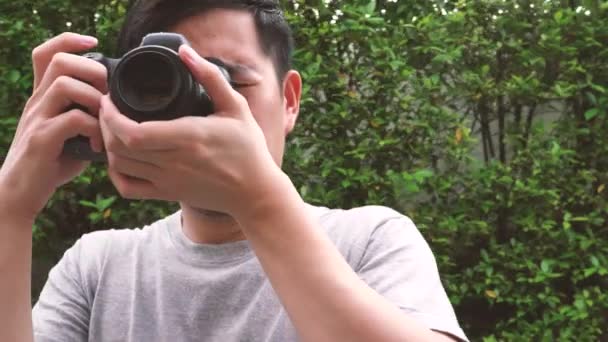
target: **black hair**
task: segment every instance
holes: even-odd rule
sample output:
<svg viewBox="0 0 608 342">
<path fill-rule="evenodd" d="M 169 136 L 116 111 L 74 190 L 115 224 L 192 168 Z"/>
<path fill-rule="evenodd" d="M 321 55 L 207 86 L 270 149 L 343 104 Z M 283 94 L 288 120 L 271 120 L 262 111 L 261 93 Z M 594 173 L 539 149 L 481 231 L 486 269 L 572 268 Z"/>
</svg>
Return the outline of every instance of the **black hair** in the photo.
<svg viewBox="0 0 608 342">
<path fill-rule="evenodd" d="M 149 33 L 166 31 L 181 21 L 192 16 L 214 9 L 234 9 L 245 10 L 253 15 L 262 51 L 271 58 L 279 81 L 283 81 L 285 75 L 292 67 L 293 38 L 291 30 L 285 18 L 277 0 L 135 0 L 130 7 L 120 32 L 118 40 L 118 50 L 121 55 L 138 46 L 145 35 Z"/>
</svg>

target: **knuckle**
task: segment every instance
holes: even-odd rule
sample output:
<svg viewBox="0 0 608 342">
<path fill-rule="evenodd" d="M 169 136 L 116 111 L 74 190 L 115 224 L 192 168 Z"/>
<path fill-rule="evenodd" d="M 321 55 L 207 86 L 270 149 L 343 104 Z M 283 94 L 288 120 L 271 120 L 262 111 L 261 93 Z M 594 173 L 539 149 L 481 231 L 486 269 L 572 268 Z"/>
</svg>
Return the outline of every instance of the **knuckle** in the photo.
<svg viewBox="0 0 608 342">
<path fill-rule="evenodd" d="M 143 143 L 143 137 L 141 134 L 137 133 L 134 132 L 127 137 L 124 142 L 125 146 L 129 149 L 138 149 L 142 147 Z"/>
<path fill-rule="evenodd" d="M 236 102 L 240 109 L 241 108 L 248 108 L 249 105 L 247 99 L 239 93 L 235 91 L 236 94 L 235 99 Z"/>
<path fill-rule="evenodd" d="M 214 66 L 216 65 L 211 64 L 210 66 L 207 74 L 209 78 L 211 78 L 217 81 L 221 79 L 222 78 L 222 74 L 218 67 Z"/>
<path fill-rule="evenodd" d="M 71 37 L 74 36 L 74 33 L 67 31 L 65 32 L 63 32 L 57 36 L 60 39 L 66 39 Z"/>
<path fill-rule="evenodd" d="M 59 52 L 55 54 L 54 54 L 52 58 L 51 57 L 50 67 L 60 69 L 64 69 L 68 64 L 69 55 L 67 53 L 63 52 Z"/>
<path fill-rule="evenodd" d="M 40 59 L 45 57 L 49 51 L 49 47 L 52 43 L 57 41 L 61 42 L 72 39 L 78 35 L 71 32 L 64 32 L 50 39 L 35 47 L 32 51 L 32 60 L 37 61 Z"/>
<path fill-rule="evenodd" d="M 69 125 L 73 127 L 84 127 L 88 125 L 88 121 L 85 113 L 77 109 L 74 109 L 67 113 L 67 115 L 68 115 L 66 119 Z"/>
<path fill-rule="evenodd" d="M 216 67 L 213 67 L 212 70 L 210 70 L 209 76 L 214 83 L 226 82 L 226 79 L 224 75 L 220 69 Z"/>
<path fill-rule="evenodd" d="M 28 114 L 32 109 L 32 108 L 36 106 L 40 97 L 40 93 L 36 90 L 35 90 L 32 95 L 27 101 L 24 107 L 22 117 L 24 117 L 28 115 Z"/>
<path fill-rule="evenodd" d="M 131 190 L 129 187 L 128 183 L 124 180 L 122 175 L 117 171 L 114 165 L 110 164 L 109 169 L 110 173 L 109 174 L 113 184 L 120 195 L 124 198 L 129 199 L 133 199 L 133 195 Z"/>
<path fill-rule="evenodd" d="M 29 132 L 26 132 L 25 145 L 26 151 L 33 153 L 40 151 L 43 146 L 47 145 L 45 137 L 42 129 L 38 130 L 29 130 Z"/>
<path fill-rule="evenodd" d="M 63 32 L 55 37 L 60 41 L 63 42 L 74 39 L 79 35 L 77 33 L 71 32 L 67 31 L 69 32 Z"/>
<path fill-rule="evenodd" d="M 106 149 L 112 157 L 113 163 L 116 163 L 116 158 L 114 154 L 120 151 L 120 145 L 117 139 L 111 137 L 106 139 Z"/>
<path fill-rule="evenodd" d="M 53 82 L 52 87 L 58 92 L 64 92 L 68 90 L 71 82 L 72 82 L 71 78 L 69 76 L 61 75 L 56 78 Z"/>
<path fill-rule="evenodd" d="M 71 34 L 71 32 L 67 31 L 65 31 L 55 36 L 53 39 L 59 40 L 63 40 L 68 39 Z"/>
<path fill-rule="evenodd" d="M 197 144 L 195 145 L 191 145 L 188 152 L 192 155 L 196 155 L 199 158 L 203 160 L 207 160 L 211 158 L 211 153 L 208 147 L 205 146 L 201 144 Z"/>
<path fill-rule="evenodd" d="M 117 160 L 116 154 L 113 152 L 108 150 L 107 157 L 108 166 L 113 170 L 116 170 Z"/>
<path fill-rule="evenodd" d="M 33 61 L 37 61 L 42 57 L 44 53 L 44 49 L 43 45 L 39 45 L 32 50 L 32 59 Z"/>
</svg>

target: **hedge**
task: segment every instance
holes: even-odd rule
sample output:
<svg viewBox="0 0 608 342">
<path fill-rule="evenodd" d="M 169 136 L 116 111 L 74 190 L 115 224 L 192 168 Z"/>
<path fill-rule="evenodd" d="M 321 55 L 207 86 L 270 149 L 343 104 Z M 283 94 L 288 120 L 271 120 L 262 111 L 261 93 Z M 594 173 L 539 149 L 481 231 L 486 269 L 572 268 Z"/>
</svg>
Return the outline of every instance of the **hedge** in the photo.
<svg viewBox="0 0 608 342">
<path fill-rule="evenodd" d="M 307 202 L 333 207 L 349 207 L 375 203 L 390 206 L 413 218 L 433 248 L 445 286 L 465 331 L 473 341 L 561 340 L 594 341 L 608 339 L 608 106 L 608 3 L 604 1 L 365 1 L 282 1 L 296 37 L 295 63 L 305 82 L 300 122 L 289 143 L 284 167 Z M 6 155 L 21 109 L 31 92 L 32 72 L 29 63 L 31 49 L 52 35 L 67 30 L 96 35 L 104 53 L 113 54 L 117 32 L 129 2 L 122 0 L 54 0 L 45 2 L 0 0 L 0 156 Z M 49 269 L 82 233 L 101 229 L 140 226 L 176 210 L 176 204 L 122 200 L 110 183 L 103 166 L 99 164 L 58 192 L 35 224 L 35 258 L 33 298 L 37 296 Z"/>
</svg>

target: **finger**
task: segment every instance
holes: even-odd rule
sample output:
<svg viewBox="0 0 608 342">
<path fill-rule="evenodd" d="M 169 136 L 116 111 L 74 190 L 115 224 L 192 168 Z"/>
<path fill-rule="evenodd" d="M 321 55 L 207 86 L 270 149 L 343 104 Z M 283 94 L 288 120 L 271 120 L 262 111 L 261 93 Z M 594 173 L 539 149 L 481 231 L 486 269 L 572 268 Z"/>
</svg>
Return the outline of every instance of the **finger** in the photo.
<svg viewBox="0 0 608 342">
<path fill-rule="evenodd" d="M 157 166 L 150 163 L 135 160 L 119 155 L 120 154 L 110 152 L 108 155 L 108 163 L 111 168 L 121 174 L 136 178 L 142 180 L 146 180 L 152 183 L 157 182 L 161 173 L 161 169 Z"/>
<path fill-rule="evenodd" d="M 189 139 L 188 129 L 182 124 L 177 125 L 173 122 L 180 120 L 164 121 L 154 121 L 139 123 L 132 120 L 119 112 L 108 96 L 103 96 L 101 102 L 100 117 L 104 130 L 104 141 L 107 137 L 106 143 L 108 148 L 112 148 L 116 146 L 110 145 L 112 136 L 116 136 L 128 150 L 139 151 L 168 151 L 177 149 L 182 141 Z"/>
<path fill-rule="evenodd" d="M 127 175 L 123 175 L 112 167 L 108 167 L 108 174 L 112 182 L 117 190 L 123 198 L 132 199 L 163 199 L 160 198 L 158 189 L 150 181 L 133 178 Z"/>
<path fill-rule="evenodd" d="M 50 152 L 54 155 L 59 155 L 63 150 L 63 146 L 66 140 L 80 135 L 90 137 L 91 145 L 94 151 L 101 151 L 102 141 L 101 132 L 99 126 L 98 120 L 90 115 L 78 109 L 74 109 L 45 121 L 40 129 L 45 137 L 44 141 L 54 150 Z"/>
<path fill-rule="evenodd" d="M 74 33 L 66 32 L 50 39 L 32 50 L 32 59 L 34 71 L 34 90 L 37 88 L 44 75 L 49 64 L 52 58 L 56 53 L 63 52 L 82 52 L 97 46 L 97 39 L 94 37 L 82 35 Z"/>
<path fill-rule="evenodd" d="M 88 83 L 103 93 L 107 93 L 107 69 L 101 64 L 91 59 L 85 57 L 67 53 L 59 52 L 54 55 L 38 87 L 37 91 L 43 93 L 54 83 L 56 79 L 62 76 L 67 76 Z"/>
<path fill-rule="evenodd" d="M 205 89 L 213 101 L 216 111 L 221 111 L 229 113 L 242 113 L 248 105 L 244 97 L 232 88 L 230 84 L 216 65 L 206 60 L 199 55 L 190 47 L 186 45 L 182 45 L 179 50 L 179 54 L 181 58 L 190 70 L 199 83 L 203 85 Z"/>
<path fill-rule="evenodd" d="M 53 83 L 38 104 L 36 109 L 31 112 L 46 118 L 50 118 L 56 116 L 70 107 L 77 105 L 85 107 L 90 115 L 97 116 L 100 108 L 100 102 L 103 95 L 100 91 L 88 84 L 78 80 L 65 76 L 59 76 Z"/>
<path fill-rule="evenodd" d="M 109 131 L 103 120 L 100 123 L 106 152 L 111 153 L 124 158 L 154 166 L 160 169 L 164 165 L 172 164 L 169 162 L 174 154 L 174 150 L 167 151 L 141 150 L 133 150 L 126 147 L 119 138 Z"/>
<path fill-rule="evenodd" d="M 108 153 L 108 155 L 112 154 L 124 158 L 152 165 L 160 168 L 160 165 L 164 165 L 168 159 L 167 156 L 175 150 L 164 151 L 146 150 L 136 150 L 128 148 L 122 141 L 113 131 L 109 129 L 105 120 L 101 119 L 100 124 L 105 149 Z"/>
</svg>

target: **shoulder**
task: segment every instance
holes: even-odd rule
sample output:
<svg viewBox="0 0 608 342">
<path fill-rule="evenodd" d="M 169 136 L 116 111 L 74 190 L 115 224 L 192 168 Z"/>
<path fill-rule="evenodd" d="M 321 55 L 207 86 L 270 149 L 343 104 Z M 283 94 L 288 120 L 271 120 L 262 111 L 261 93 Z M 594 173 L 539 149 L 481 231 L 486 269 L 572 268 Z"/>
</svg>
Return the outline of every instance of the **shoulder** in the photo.
<svg viewBox="0 0 608 342">
<path fill-rule="evenodd" d="M 408 217 L 391 208 L 384 206 L 365 206 L 348 209 L 333 209 L 311 206 L 311 210 L 326 233 L 355 269 L 361 267 L 362 260 L 378 253 L 384 253 L 391 250 L 399 250 L 402 255 L 411 253 L 430 252 L 428 245 L 412 220 Z"/>
<path fill-rule="evenodd" d="M 408 217 L 391 208 L 384 206 L 371 205 L 347 209 L 331 209 L 324 207 L 320 207 L 310 206 L 311 209 L 321 226 L 331 235 L 364 236 L 368 239 L 385 235 L 419 234 L 417 227 L 412 220 Z"/>
<path fill-rule="evenodd" d="M 334 225 L 346 225 L 355 223 L 359 226 L 379 226 L 389 220 L 407 218 L 405 216 L 393 209 L 385 206 L 373 205 L 369 205 L 367 206 L 357 207 L 349 209 L 331 209 L 324 207 L 310 206 L 321 222 L 330 223 Z"/>
<path fill-rule="evenodd" d="M 176 214 L 174 214 L 147 225 L 140 227 L 132 228 L 110 229 L 88 233 L 81 236 L 71 248 L 66 253 L 71 255 L 81 266 L 87 269 L 99 269 L 103 268 L 103 264 L 110 260 L 121 259 L 132 254 L 142 247 L 153 245 L 157 241 L 162 239 L 162 235 L 166 230 L 164 227 L 170 224 Z"/>
</svg>

